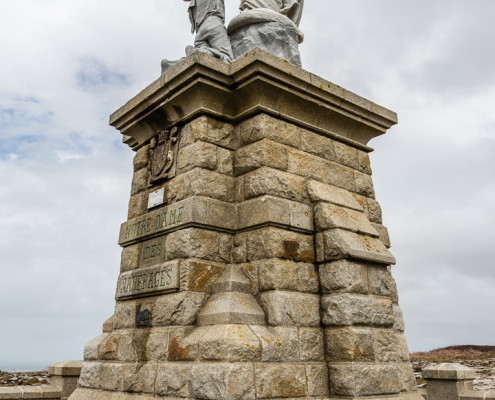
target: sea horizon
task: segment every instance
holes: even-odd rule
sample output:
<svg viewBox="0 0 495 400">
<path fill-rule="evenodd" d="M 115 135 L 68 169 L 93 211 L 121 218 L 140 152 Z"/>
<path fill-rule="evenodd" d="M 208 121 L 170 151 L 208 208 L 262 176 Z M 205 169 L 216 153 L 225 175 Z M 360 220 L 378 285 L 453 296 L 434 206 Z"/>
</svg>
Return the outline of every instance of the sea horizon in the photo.
<svg viewBox="0 0 495 400">
<path fill-rule="evenodd" d="M 50 365 L 54 364 L 54 362 L 26 362 L 6 363 L 0 362 L 0 371 L 11 372 L 25 372 L 42 371 L 46 371 Z"/>
</svg>

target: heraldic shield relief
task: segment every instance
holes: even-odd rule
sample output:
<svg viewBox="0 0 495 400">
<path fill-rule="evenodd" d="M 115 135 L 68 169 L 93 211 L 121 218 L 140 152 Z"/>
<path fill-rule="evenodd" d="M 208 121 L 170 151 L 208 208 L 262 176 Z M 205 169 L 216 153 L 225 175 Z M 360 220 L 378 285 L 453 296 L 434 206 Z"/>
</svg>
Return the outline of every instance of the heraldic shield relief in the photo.
<svg viewBox="0 0 495 400">
<path fill-rule="evenodd" d="M 154 137 L 151 139 L 150 150 L 151 151 L 149 168 L 150 172 L 150 185 L 162 180 L 166 180 L 175 176 L 176 170 L 176 162 L 178 147 L 179 127 L 174 127 L 170 129 L 160 132 Z"/>
</svg>

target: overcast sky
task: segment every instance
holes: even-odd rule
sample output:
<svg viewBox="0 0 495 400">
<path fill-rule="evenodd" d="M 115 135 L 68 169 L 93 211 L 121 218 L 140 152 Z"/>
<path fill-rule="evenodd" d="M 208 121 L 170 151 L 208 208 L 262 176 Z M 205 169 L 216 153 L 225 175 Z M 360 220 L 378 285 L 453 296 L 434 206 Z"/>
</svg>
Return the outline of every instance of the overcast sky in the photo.
<svg viewBox="0 0 495 400">
<path fill-rule="evenodd" d="M 132 170 L 132 151 L 121 143 L 120 133 L 108 126 L 108 116 L 159 76 L 161 58 L 181 58 L 185 46 L 193 41 L 186 12 L 187 3 L 177 0 L 0 0 L 0 369 L 37 367 L 68 359 L 82 359 L 83 345 L 101 332 L 101 324 L 113 313 L 115 288 L 119 271 L 120 249 L 117 244 L 119 226 L 126 218 Z M 394 270 L 406 323 L 406 331 L 411 351 L 426 350 L 453 344 L 495 344 L 495 176 L 495 1 L 491 0 L 307 0 L 301 28 L 306 35 L 301 50 L 304 68 L 398 113 L 400 122 L 385 135 L 371 141 L 375 188 L 398 262 Z M 238 0 L 226 0 L 228 21 L 237 13 Z"/>
</svg>

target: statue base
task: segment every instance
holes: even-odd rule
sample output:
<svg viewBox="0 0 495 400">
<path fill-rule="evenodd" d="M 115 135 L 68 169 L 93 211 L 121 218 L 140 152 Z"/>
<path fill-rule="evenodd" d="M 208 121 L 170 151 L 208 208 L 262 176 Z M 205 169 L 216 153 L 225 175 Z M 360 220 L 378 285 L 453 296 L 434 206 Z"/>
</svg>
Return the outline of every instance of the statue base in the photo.
<svg viewBox="0 0 495 400">
<path fill-rule="evenodd" d="M 368 140 L 386 132 L 397 121 L 394 113 L 259 49 L 229 64 L 197 52 L 181 61 L 111 116 L 111 122 L 123 135 L 124 141 L 136 151 L 128 220 L 122 224 L 119 241 L 123 249 L 114 316 L 104 327 L 104 333 L 87 344 L 78 388 L 69 400 L 106 400 L 197 399 L 216 400 L 293 399 L 419 399 L 411 366 L 395 284 L 389 268 L 396 261 L 388 249 L 390 245 L 372 184 Z"/>
</svg>

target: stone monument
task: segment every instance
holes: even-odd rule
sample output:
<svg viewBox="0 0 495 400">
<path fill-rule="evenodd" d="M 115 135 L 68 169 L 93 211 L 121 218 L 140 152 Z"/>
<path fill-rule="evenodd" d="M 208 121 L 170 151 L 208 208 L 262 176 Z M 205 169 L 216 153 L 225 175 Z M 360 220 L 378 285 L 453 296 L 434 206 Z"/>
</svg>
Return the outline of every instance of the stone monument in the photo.
<svg viewBox="0 0 495 400">
<path fill-rule="evenodd" d="M 104 332 L 86 345 L 79 387 L 69 399 L 230 399 L 419 399 L 411 366 L 395 284 L 389 269 L 395 261 L 372 184 L 368 142 L 396 123 L 396 114 L 257 48 L 230 64 L 201 53 L 194 53 L 175 66 L 111 116 L 111 124 L 123 134 L 123 140 L 136 152 L 128 218 L 121 226 L 119 242 L 123 249 L 120 275 L 117 282 L 115 315 L 104 326 Z"/>
<path fill-rule="evenodd" d="M 240 16 L 228 25 L 235 59 L 231 64 L 197 50 L 165 71 L 162 76 L 112 115 L 109 122 L 123 134 L 123 141 L 136 152 L 127 221 L 121 225 L 119 244 L 123 247 L 114 314 L 104 325 L 102 334 L 86 344 L 78 389 L 70 396 L 71 400 L 170 399 L 244 400 L 265 399 L 369 399 L 420 400 L 410 362 L 396 287 L 389 268 L 396 260 L 389 251 L 390 243 L 372 183 L 368 141 L 384 133 L 397 122 L 396 114 L 298 67 L 296 51 L 302 36 L 296 28 L 302 12 L 303 0 L 242 0 Z M 257 44 L 275 53 L 287 42 L 292 60 L 284 60 L 261 49 L 248 49 Z M 274 39 L 263 43 L 262 36 Z"/>
</svg>

